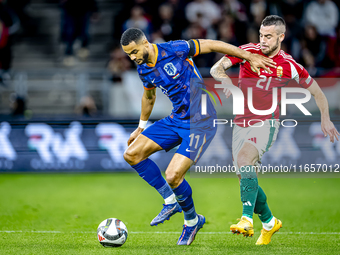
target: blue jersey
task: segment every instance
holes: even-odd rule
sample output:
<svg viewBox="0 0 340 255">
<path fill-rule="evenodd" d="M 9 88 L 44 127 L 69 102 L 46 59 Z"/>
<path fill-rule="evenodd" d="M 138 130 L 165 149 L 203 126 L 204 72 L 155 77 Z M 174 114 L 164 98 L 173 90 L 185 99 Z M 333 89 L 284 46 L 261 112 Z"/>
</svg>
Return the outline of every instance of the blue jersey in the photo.
<svg viewBox="0 0 340 255">
<path fill-rule="evenodd" d="M 155 50 L 155 54 L 156 60 L 154 65 L 143 64 L 138 66 L 138 72 L 143 85 L 146 90 L 152 89 L 156 87 L 160 88 L 165 95 L 170 99 L 173 105 L 173 109 L 170 118 L 179 125 L 185 125 L 191 123 L 195 123 L 208 118 L 216 116 L 216 112 L 207 94 L 207 106 L 205 115 L 201 115 L 201 98 L 202 94 L 206 94 L 203 80 L 196 66 L 190 57 L 188 56 L 190 49 L 189 42 L 182 40 L 178 41 L 173 41 L 157 44 L 152 44 Z M 193 39 L 195 47 L 194 56 L 199 55 L 199 43 Z"/>
</svg>

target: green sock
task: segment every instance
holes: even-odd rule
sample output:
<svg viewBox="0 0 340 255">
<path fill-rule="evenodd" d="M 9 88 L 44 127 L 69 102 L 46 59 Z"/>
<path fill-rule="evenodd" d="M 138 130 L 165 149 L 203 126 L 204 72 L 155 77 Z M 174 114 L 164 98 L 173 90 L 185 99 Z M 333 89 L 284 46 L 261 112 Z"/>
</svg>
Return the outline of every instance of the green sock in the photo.
<svg viewBox="0 0 340 255">
<path fill-rule="evenodd" d="M 263 190 L 259 185 L 258 188 L 258 192 L 254 210 L 255 213 L 258 214 L 259 217 L 262 223 L 267 223 L 271 220 L 273 216 L 268 206 L 267 202 L 267 198 Z"/>
<path fill-rule="evenodd" d="M 245 166 L 240 168 L 241 177 L 240 184 L 241 200 L 243 203 L 243 210 L 242 215 L 251 218 L 253 217 L 254 210 L 258 191 L 258 182 L 256 172 L 256 170 L 254 166 L 248 165 L 250 166 Z"/>
</svg>

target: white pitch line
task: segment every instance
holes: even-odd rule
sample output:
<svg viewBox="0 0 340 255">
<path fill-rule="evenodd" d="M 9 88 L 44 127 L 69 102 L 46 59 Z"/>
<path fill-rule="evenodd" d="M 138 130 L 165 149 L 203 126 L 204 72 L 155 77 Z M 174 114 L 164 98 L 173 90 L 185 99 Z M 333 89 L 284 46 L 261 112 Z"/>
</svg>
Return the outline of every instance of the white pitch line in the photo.
<svg viewBox="0 0 340 255">
<path fill-rule="evenodd" d="M 94 234 L 97 232 L 91 231 L 84 231 L 74 232 L 54 231 L 33 231 L 13 230 L 0 230 L 0 233 L 38 233 L 59 234 L 78 234 L 76 233 L 83 234 Z M 303 235 L 340 235 L 340 232 L 278 232 L 275 234 L 292 235 L 296 234 Z M 179 234 L 182 232 L 152 232 L 134 231 L 130 231 L 129 234 Z M 201 230 L 200 235 L 209 235 L 228 234 L 233 234 L 230 232 L 202 232 Z"/>
<path fill-rule="evenodd" d="M 292 234 L 311 235 L 340 235 L 340 232 L 276 232 L 276 234 L 285 234 L 287 235 Z M 136 231 L 138 232 L 130 232 L 128 233 L 135 234 L 179 234 L 182 232 L 140 232 Z M 219 234 L 233 234 L 230 232 L 202 232 L 201 230 L 200 234 L 212 235 Z"/>
</svg>

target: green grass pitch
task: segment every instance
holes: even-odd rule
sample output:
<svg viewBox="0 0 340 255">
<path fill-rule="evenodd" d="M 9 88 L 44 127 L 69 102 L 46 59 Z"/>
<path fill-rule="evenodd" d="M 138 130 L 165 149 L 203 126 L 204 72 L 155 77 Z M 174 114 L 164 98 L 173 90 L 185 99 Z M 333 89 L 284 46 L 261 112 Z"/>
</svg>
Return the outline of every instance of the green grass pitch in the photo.
<svg viewBox="0 0 340 255">
<path fill-rule="evenodd" d="M 272 241 L 269 245 L 262 247 L 254 246 L 260 232 L 261 224 L 256 214 L 254 218 L 255 236 L 250 238 L 230 234 L 229 227 L 241 214 L 241 205 L 237 178 L 231 179 L 187 178 L 192 187 L 196 210 L 207 218 L 207 222 L 197 235 L 191 246 L 177 246 L 176 242 L 182 230 L 183 214 L 177 214 L 168 221 L 156 227 L 152 227 L 148 224 L 161 210 L 163 201 L 158 194 L 133 172 L 123 174 L 0 174 L 0 254 L 340 254 L 340 205 L 339 200 L 340 178 L 305 179 L 301 178 L 265 178 L 258 181 L 267 194 L 270 207 L 275 216 L 282 220 L 283 228 L 273 236 Z M 126 224 L 129 232 L 127 242 L 120 248 L 103 248 L 97 240 L 96 231 L 99 222 L 110 217 L 119 218 Z"/>
</svg>

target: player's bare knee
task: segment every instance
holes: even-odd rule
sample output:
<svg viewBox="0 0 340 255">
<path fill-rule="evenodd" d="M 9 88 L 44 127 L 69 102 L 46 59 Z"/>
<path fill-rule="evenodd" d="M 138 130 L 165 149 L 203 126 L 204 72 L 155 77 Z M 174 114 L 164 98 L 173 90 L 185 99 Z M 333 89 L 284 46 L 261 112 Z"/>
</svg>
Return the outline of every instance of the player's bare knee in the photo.
<svg viewBox="0 0 340 255">
<path fill-rule="evenodd" d="M 181 175 L 177 172 L 171 171 L 172 172 L 167 172 L 165 173 L 166 177 L 166 180 L 168 184 L 169 184 L 171 188 L 176 188 L 180 183 L 181 179 Z"/>
<path fill-rule="evenodd" d="M 128 164 L 133 165 L 133 157 L 130 153 L 129 151 L 125 151 L 123 155 L 124 159 Z"/>
<path fill-rule="evenodd" d="M 238 155 L 237 158 L 237 163 L 239 167 L 239 168 L 243 166 L 252 165 L 254 165 L 256 162 L 256 158 L 253 157 L 249 155 L 246 151 L 242 150 L 241 150 Z"/>
<path fill-rule="evenodd" d="M 130 165 L 134 165 L 138 164 L 141 160 L 140 155 L 135 151 L 128 148 L 124 153 L 123 158 L 124 156 L 125 161 Z"/>
<path fill-rule="evenodd" d="M 252 165 L 251 162 L 251 161 L 245 153 L 242 153 L 240 152 L 237 159 L 237 163 L 240 169 L 243 166 Z"/>
</svg>

